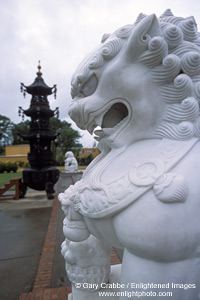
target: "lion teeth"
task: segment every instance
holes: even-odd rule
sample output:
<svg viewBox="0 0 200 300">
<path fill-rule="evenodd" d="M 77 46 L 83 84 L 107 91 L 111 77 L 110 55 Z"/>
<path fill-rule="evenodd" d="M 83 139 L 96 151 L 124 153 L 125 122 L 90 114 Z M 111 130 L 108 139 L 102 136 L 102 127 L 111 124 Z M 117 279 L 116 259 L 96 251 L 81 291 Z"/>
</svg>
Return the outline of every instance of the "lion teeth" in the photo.
<svg viewBox="0 0 200 300">
<path fill-rule="evenodd" d="M 95 130 L 94 129 L 94 134 L 98 136 L 100 136 L 103 132 L 103 130 L 99 128 Z"/>
</svg>

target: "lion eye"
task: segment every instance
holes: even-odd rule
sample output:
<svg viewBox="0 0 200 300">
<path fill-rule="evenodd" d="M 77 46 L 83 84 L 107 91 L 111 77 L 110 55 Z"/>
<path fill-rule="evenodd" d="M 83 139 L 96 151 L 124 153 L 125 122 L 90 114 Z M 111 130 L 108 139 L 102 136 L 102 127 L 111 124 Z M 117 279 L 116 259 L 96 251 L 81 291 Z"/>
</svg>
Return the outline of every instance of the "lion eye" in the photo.
<svg viewBox="0 0 200 300">
<path fill-rule="evenodd" d="M 92 95 L 95 91 L 97 87 L 98 83 L 98 80 L 95 74 L 93 74 L 85 83 L 82 87 L 81 91 L 84 96 L 86 97 Z"/>
</svg>

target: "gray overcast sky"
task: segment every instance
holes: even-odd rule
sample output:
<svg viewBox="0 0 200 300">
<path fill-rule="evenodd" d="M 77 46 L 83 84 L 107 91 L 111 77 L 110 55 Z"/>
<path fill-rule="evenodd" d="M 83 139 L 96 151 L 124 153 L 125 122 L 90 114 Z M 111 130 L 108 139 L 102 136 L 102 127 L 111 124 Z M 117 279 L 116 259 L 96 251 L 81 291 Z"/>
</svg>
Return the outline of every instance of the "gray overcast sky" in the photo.
<svg viewBox="0 0 200 300">
<path fill-rule="evenodd" d="M 92 50 L 98 46 L 104 33 L 111 33 L 118 28 L 124 25 L 134 23 L 139 13 L 149 14 L 154 13 L 159 17 L 167 8 L 171 9 L 174 15 L 183 17 L 194 16 L 200 29 L 200 0 L 4 0 L 0 0 L 0 39 L 1 43 L 0 66 L 1 70 L 0 75 L 0 114 L 7 116 L 15 123 L 19 123 L 22 119 L 18 117 L 18 106 L 22 106 L 24 109 L 28 108 L 30 101 L 30 95 L 24 99 L 19 88 L 21 81 L 26 85 L 31 84 L 35 79 L 37 70 L 38 60 L 42 61 L 41 62 L 43 77 L 46 83 L 50 86 L 57 84 L 58 92 L 56 101 L 52 96 L 48 98 L 52 109 L 58 106 L 60 110 L 60 118 L 73 124 L 73 128 L 77 129 L 68 116 L 68 107 L 71 101 L 70 90 L 70 82 L 72 74 L 82 59 Z M 80 140 L 85 147 L 90 147 L 93 143 L 93 138 L 81 131 L 83 138 Z"/>
</svg>

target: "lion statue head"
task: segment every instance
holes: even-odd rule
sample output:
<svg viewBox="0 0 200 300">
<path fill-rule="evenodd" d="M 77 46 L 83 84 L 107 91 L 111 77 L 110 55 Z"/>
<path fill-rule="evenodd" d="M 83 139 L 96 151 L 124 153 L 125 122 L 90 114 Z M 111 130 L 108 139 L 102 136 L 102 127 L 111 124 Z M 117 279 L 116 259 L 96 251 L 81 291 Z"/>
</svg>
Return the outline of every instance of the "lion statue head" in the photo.
<svg viewBox="0 0 200 300">
<path fill-rule="evenodd" d="M 131 143 L 141 139 L 164 138 L 180 140 L 185 140 L 195 136 L 200 137 L 199 103 L 200 99 L 200 38 L 194 17 L 183 18 L 174 16 L 168 8 L 158 19 L 154 14 L 147 16 L 141 13 L 134 24 L 121 27 L 112 34 L 104 34 L 100 46 L 93 52 L 88 55 L 79 66 L 72 78 L 72 86 L 71 93 L 73 100 L 70 106 L 69 115 L 81 129 L 87 129 L 99 141 L 99 145 L 106 145 L 112 148 Z"/>
</svg>

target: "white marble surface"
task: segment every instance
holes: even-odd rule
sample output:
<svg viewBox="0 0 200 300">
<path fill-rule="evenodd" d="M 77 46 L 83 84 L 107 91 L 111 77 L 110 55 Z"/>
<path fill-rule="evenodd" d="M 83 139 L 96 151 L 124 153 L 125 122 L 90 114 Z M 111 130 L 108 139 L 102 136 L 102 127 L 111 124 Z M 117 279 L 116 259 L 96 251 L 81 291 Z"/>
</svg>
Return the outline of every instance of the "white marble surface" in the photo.
<svg viewBox="0 0 200 300">
<path fill-rule="evenodd" d="M 169 288 L 155 291 L 172 292 L 174 300 L 197 300 L 200 292 L 200 204 L 199 200 L 200 190 L 199 180 L 200 176 L 200 121 L 199 112 L 200 90 L 200 39 L 196 23 L 193 17 L 184 18 L 173 16 L 170 10 L 166 10 L 159 19 L 153 14 L 149 16 L 140 14 L 134 24 L 121 27 L 112 34 L 103 36 L 101 45 L 80 64 L 72 78 L 72 101 L 69 111 L 71 117 L 81 129 L 88 130 L 99 143 L 100 155 L 88 166 L 81 180 L 64 192 L 59 197 L 70 228 L 65 230 L 67 239 L 70 231 L 70 240 L 82 243 L 83 237 L 79 232 L 84 231 L 86 240 L 90 232 L 102 243 L 119 248 L 124 249 L 121 277 L 121 283 L 129 287 L 129 292 L 136 292 L 137 288 L 131 287 L 130 283 L 145 284 L 169 284 Z M 127 298 L 121 294 L 120 300 Z M 143 294 L 139 299 L 147 299 Z M 160 298 L 157 293 L 155 299 Z"/>
<path fill-rule="evenodd" d="M 68 295 L 68 299 L 71 300 L 95 300 L 99 299 L 106 300 L 108 299 L 115 300 L 119 299 L 119 296 L 114 295 L 113 297 L 112 293 L 116 293 L 117 294 L 120 290 L 120 288 L 114 287 L 118 285 L 119 287 L 120 281 L 121 265 L 119 264 L 120 265 L 115 265 L 111 266 L 110 278 L 109 282 L 110 288 L 105 288 L 106 284 L 104 283 L 102 284 L 103 288 L 102 288 L 97 291 L 91 292 L 87 291 L 83 291 L 79 289 L 75 288 L 75 286 L 72 286 L 72 294 Z M 100 295 L 99 293 L 101 293 L 101 297 Z"/>
</svg>

